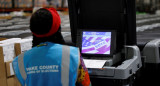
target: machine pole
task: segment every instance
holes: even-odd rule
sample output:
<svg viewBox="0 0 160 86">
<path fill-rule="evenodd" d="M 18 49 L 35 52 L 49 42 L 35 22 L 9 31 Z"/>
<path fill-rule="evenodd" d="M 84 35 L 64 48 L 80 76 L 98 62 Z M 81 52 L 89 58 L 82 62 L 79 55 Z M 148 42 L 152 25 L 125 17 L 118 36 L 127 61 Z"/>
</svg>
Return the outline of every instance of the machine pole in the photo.
<svg viewBox="0 0 160 86">
<path fill-rule="evenodd" d="M 127 45 L 136 45 L 137 44 L 136 31 L 136 15 L 135 4 L 135 0 L 126 0 L 127 2 L 127 20 L 128 24 L 126 32 L 126 41 L 127 39 L 126 44 Z"/>
</svg>

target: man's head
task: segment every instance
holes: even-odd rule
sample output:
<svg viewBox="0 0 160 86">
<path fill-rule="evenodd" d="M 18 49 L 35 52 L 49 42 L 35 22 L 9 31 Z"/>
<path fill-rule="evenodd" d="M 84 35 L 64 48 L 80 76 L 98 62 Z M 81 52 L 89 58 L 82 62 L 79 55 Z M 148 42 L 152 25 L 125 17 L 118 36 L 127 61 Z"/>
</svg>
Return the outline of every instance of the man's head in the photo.
<svg viewBox="0 0 160 86">
<path fill-rule="evenodd" d="M 33 35 L 33 46 L 34 46 L 42 42 L 50 41 L 51 42 L 59 43 L 63 44 L 64 42 L 63 38 L 61 34 L 61 30 L 60 23 L 61 25 L 60 17 L 56 10 L 53 8 L 42 8 L 38 10 L 37 10 L 32 16 L 30 20 L 30 29 Z"/>
</svg>

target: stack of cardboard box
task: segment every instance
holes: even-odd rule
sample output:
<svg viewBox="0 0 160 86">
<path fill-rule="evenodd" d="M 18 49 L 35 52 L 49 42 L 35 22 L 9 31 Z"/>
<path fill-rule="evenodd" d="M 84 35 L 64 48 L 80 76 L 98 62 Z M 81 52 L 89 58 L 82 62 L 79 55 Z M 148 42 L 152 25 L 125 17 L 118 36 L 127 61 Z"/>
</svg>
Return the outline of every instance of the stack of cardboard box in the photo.
<svg viewBox="0 0 160 86">
<path fill-rule="evenodd" d="M 34 0 L 35 7 L 46 7 L 47 3 L 47 1 L 45 0 Z"/>
<path fill-rule="evenodd" d="M 17 79 L 16 79 L 12 65 L 12 62 L 14 58 L 23 52 L 28 50 L 31 49 L 32 45 L 32 39 L 26 39 L 16 38 L 12 38 L 10 39 L 0 39 L 1 40 L 0 43 L 0 82 L 2 86 L 21 86 Z"/>
<path fill-rule="evenodd" d="M 32 6 L 32 0 L 17 0 L 13 1 L 15 2 L 15 8 L 31 8 Z"/>
<path fill-rule="evenodd" d="M 62 0 L 34 0 L 34 7 L 48 7 L 46 6 L 58 8 L 65 7 L 65 8 L 69 6 L 68 5 L 67 0 L 64 0 L 62 3 Z M 14 8 L 32 8 L 33 6 L 33 0 L 13 0 L 14 2 Z M 12 4 L 13 6 L 12 0 L 0 0 L 0 8 L 12 8 Z"/>
<path fill-rule="evenodd" d="M 12 0 L 0 0 L 0 8 L 12 8 Z"/>
<path fill-rule="evenodd" d="M 22 53 L 32 48 L 32 39 L 21 39 L 23 40 L 19 40 L 15 42 L 15 50 L 16 56 L 17 56 Z"/>
</svg>

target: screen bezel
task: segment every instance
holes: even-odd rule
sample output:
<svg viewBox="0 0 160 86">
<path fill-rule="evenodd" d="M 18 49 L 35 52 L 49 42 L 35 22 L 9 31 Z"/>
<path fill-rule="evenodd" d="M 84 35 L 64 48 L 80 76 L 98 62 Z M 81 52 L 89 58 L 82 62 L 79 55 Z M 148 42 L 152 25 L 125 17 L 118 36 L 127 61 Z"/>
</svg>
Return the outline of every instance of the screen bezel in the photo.
<svg viewBox="0 0 160 86">
<path fill-rule="evenodd" d="M 114 30 L 82 30 L 81 33 L 81 38 L 80 49 L 81 55 L 87 57 L 93 56 L 96 57 L 94 56 L 101 57 L 108 57 L 108 56 L 111 57 L 109 56 L 113 56 L 114 53 L 116 49 L 115 50 L 116 46 L 116 31 Z M 83 32 L 111 32 L 111 41 L 110 54 L 98 54 L 86 53 L 82 53 L 82 44 L 83 36 Z"/>
</svg>

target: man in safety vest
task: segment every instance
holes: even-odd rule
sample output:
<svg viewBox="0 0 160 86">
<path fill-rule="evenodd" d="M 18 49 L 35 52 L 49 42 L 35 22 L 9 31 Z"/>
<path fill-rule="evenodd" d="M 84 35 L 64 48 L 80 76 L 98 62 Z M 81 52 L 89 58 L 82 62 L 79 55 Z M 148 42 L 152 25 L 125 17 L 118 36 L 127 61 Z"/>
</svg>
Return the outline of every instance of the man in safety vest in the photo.
<svg viewBox="0 0 160 86">
<path fill-rule="evenodd" d="M 62 36 L 61 34 L 61 30 L 60 23 L 61 25 L 60 17 L 56 10 L 53 8 L 42 8 L 38 10 L 32 15 L 32 16 L 30 20 L 30 28 L 32 32 L 33 36 L 33 48 L 26 52 L 21 54 L 14 59 L 13 64 L 13 68 L 15 72 L 15 74 L 17 78 L 22 85 L 23 86 L 91 86 L 89 75 L 87 70 L 84 64 L 78 48 L 71 46 L 64 45 L 64 41 Z"/>
</svg>

